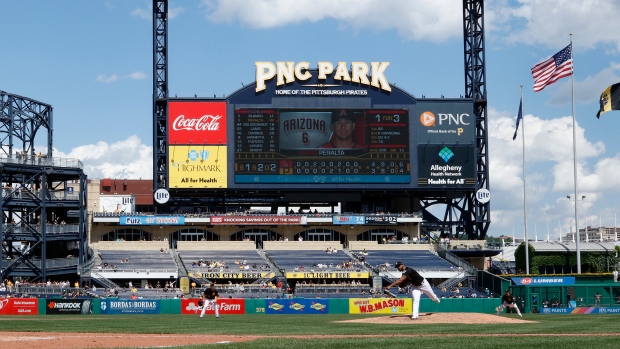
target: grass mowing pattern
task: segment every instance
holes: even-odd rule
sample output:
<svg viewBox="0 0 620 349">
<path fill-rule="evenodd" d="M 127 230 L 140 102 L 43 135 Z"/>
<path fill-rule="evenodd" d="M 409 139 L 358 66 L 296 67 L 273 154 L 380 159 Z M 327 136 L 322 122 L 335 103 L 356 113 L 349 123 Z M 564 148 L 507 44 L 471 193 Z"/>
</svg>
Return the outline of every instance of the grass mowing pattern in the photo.
<svg viewBox="0 0 620 349">
<path fill-rule="evenodd" d="M 180 315 L 136 315 L 126 316 L 92 315 L 88 316 L 73 316 L 1 317 L 0 324 L 3 332 L 14 331 L 41 332 L 88 332 L 111 333 L 196 334 L 261 335 L 274 337 L 245 343 L 223 344 L 217 345 L 232 348 L 298 349 L 309 348 L 354 348 L 358 349 L 427 347 L 432 349 L 447 348 L 503 348 L 547 348 L 556 349 L 595 348 L 599 349 L 620 347 L 620 336 L 606 336 L 597 334 L 617 334 L 620 318 L 616 315 L 526 315 L 524 319 L 538 322 L 525 324 L 492 324 L 486 325 L 442 324 L 424 325 L 416 324 L 392 325 L 353 323 L 340 323 L 336 321 L 366 317 L 353 315 L 266 315 L 222 316 L 219 320 L 211 316 L 200 319 L 196 316 Z M 289 335 L 354 335 L 347 338 L 319 338 L 301 339 L 283 337 Z M 528 336 L 528 334 L 566 334 L 569 336 Z M 182 348 L 213 348 L 212 344 L 197 346 L 186 346 Z M 139 347 L 141 343 L 128 343 L 129 346 Z M 398 337 L 398 335 L 413 335 L 416 337 Z M 587 334 L 583 336 L 570 336 L 570 334 Z M 362 337 L 370 334 L 377 337 Z"/>
</svg>

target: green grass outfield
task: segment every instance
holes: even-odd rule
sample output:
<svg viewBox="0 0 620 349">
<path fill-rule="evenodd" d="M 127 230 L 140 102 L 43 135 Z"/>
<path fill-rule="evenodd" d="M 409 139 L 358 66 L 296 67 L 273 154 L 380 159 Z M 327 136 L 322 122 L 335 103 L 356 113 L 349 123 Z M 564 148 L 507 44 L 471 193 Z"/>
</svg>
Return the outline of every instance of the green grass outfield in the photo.
<svg viewBox="0 0 620 349">
<path fill-rule="evenodd" d="M 524 319 L 536 322 L 523 324 L 493 324 L 483 325 L 441 324 L 423 325 L 413 322 L 400 325 L 367 324 L 357 323 L 340 323 L 336 321 L 368 317 L 360 315 L 233 315 L 215 318 L 211 315 L 199 320 L 198 316 L 178 315 L 126 315 L 54 316 L 50 315 L 29 317 L 15 316 L 0 317 L 0 332 L 18 331 L 37 332 L 87 332 L 110 333 L 198 334 L 255 335 L 275 336 L 276 337 L 241 343 L 186 346 L 182 348 L 211 348 L 215 347 L 264 349 L 333 348 L 375 349 L 416 348 L 430 349 L 493 348 L 509 349 L 514 348 L 543 349 L 620 348 L 620 315 L 543 315 L 525 314 Z M 298 339 L 285 337 L 289 335 L 353 335 L 348 338 Z M 378 335 L 371 338 L 361 335 Z M 409 335 L 402 338 L 396 335 Z"/>
</svg>

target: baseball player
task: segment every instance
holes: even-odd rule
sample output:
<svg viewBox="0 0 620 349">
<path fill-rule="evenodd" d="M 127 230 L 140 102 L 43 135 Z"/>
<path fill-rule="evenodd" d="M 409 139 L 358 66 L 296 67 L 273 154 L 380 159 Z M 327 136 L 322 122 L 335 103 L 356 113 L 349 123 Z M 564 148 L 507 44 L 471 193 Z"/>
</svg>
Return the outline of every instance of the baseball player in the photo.
<svg viewBox="0 0 620 349">
<path fill-rule="evenodd" d="M 502 303 L 498 308 L 497 315 L 499 316 L 501 312 L 504 308 L 509 307 L 515 309 L 520 317 L 522 317 L 522 315 L 514 299 L 511 295 L 509 290 L 506 290 L 504 295 L 502 297 Z"/>
<path fill-rule="evenodd" d="M 363 149 L 365 145 L 357 143 L 354 139 L 355 126 L 355 117 L 344 109 L 343 109 L 337 114 L 332 114 L 331 122 L 332 136 L 330 141 L 320 146 L 320 148 L 344 148 Z"/>
<path fill-rule="evenodd" d="M 209 288 L 205 289 L 203 294 L 201 295 L 201 299 L 203 303 L 200 317 L 201 319 L 204 315 L 208 306 L 208 305 L 212 304 L 215 311 L 216 318 L 219 318 L 219 310 L 217 304 L 217 300 L 219 296 L 218 292 L 215 288 L 213 283 L 211 283 Z"/>
<path fill-rule="evenodd" d="M 419 311 L 419 304 L 421 293 L 426 294 L 430 298 L 437 303 L 440 303 L 440 299 L 436 296 L 427 280 L 423 277 L 415 270 L 405 266 L 402 262 L 398 261 L 395 265 L 399 271 L 403 272 L 402 277 L 386 287 L 387 291 L 393 286 L 397 285 L 403 288 L 411 283 L 413 303 L 412 316 L 411 318 L 415 320 L 418 319 Z"/>
</svg>

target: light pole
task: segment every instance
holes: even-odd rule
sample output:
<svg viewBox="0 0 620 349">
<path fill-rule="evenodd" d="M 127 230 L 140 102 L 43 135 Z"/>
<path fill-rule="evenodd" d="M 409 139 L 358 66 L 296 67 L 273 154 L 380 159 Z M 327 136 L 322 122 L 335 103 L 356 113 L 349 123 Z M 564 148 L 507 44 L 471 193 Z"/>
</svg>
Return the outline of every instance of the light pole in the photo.
<svg viewBox="0 0 620 349">
<path fill-rule="evenodd" d="M 577 263 L 577 273 L 581 275 L 581 267 L 580 246 L 580 238 L 578 222 L 577 209 L 577 201 L 579 200 L 576 196 L 575 199 L 575 228 L 577 236 L 575 240 L 576 245 Z M 586 196 L 582 194 L 581 199 L 582 201 L 585 200 Z M 567 198 L 571 201 L 571 196 L 567 194 Z M 585 229 L 587 235 L 587 224 Z"/>
</svg>

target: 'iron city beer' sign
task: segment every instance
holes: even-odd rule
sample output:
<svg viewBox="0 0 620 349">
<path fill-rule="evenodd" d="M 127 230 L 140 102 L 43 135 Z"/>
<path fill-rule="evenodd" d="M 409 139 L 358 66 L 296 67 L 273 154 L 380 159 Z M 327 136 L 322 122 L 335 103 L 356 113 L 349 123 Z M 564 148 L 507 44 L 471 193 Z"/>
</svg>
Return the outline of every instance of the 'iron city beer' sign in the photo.
<svg viewBox="0 0 620 349">
<path fill-rule="evenodd" d="M 391 93 L 391 88 L 387 80 L 384 75 L 385 70 L 389 66 L 390 62 L 370 62 L 370 80 L 368 79 L 369 67 L 367 63 L 363 62 L 351 62 L 351 71 L 350 73 L 346 62 L 338 62 L 334 72 L 334 65 L 330 62 L 318 62 L 318 79 L 326 79 L 328 75 L 334 74 L 333 80 L 349 81 L 380 88 Z M 302 81 L 309 80 L 312 76 L 309 70 L 309 62 L 277 62 L 275 64 L 271 62 L 255 62 L 256 70 L 256 87 L 255 92 L 259 92 L 266 89 L 265 82 L 276 77 L 276 86 L 281 86 L 295 81 L 295 79 Z"/>
</svg>

